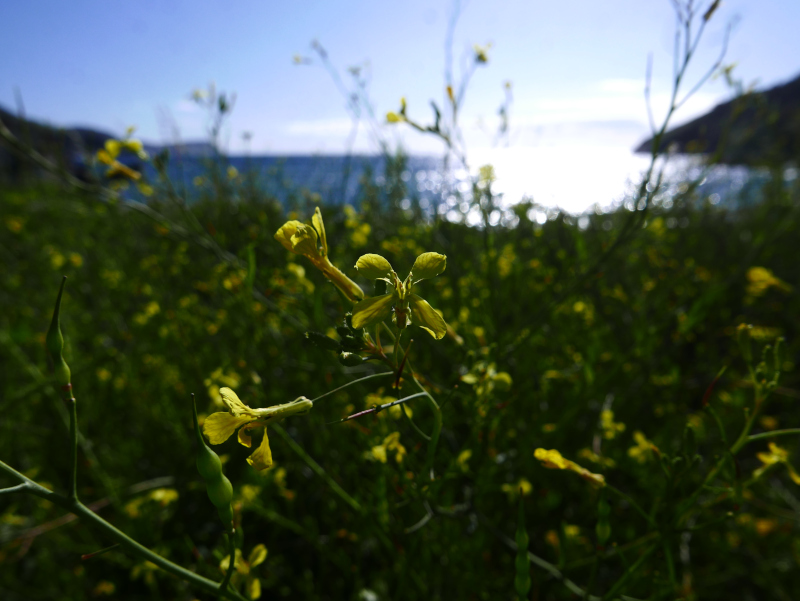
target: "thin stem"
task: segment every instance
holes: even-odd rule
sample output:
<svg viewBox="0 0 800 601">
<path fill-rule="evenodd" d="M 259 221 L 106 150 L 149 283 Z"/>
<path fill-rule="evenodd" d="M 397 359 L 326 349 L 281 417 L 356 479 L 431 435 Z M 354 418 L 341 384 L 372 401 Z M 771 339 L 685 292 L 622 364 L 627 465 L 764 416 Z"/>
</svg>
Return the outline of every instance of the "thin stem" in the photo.
<svg viewBox="0 0 800 601">
<path fill-rule="evenodd" d="M 669 543 L 667 539 L 662 537 L 662 548 L 664 552 L 667 563 L 668 572 L 673 594 L 678 588 L 674 560 L 670 546 L 669 548 Z"/>
<path fill-rule="evenodd" d="M 70 474 L 70 499 L 74 502 L 78 502 L 77 485 L 78 442 L 77 409 L 77 403 L 70 391 L 69 408 L 70 430 L 71 463 Z"/>
<path fill-rule="evenodd" d="M 218 583 L 198 575 L 162 557 L 136 541 L 109 523 L 78 501 L 73 500 L 45 488 L 21 474 L 0 460 L 0 469 L 5 472 L 23 481 L 29 493 L 47 500 L 89 522 L 108 537 L 116 542 L 132 555 L 151 562 L 166 572 L 183 580 L 199 589 L 216 596 L 236 601 L 246 601 L 243 597 L 234 591 L 220 590 Z"/>
<path fill-rule="evenodd" d="M 17 493 L 18 492 L 24 492 L 28 491 L 29 487 L 28 487 L 27 483 L 22 483 L 15 486 L 6 488 L 0 489 L 0 496 Z"/>
<path fill-rule="evenodd" d="M 218 589 L 222 592 L 226 591 L 230 582 L 233 573 L 235 569 L 235 529 L 232 528 L 228 534 L 229 550 L 229 563 L 227 571 L 223 580 Z"/>
<path fill-rule="evenodd" d="M 794 428 L 790 429 L 778 430 L 767 432 L 765 432 L 753 435 L 749 435 L 746 439 L 744 443 L 745 444 L 759 440 L 764 439 L 769 439 L 775 437 L 789 435 L 800 434 L 800 428 Z"/>
<path fill-rule="evenodd" d="M 362 508 L 358 502 L 354 499 L 313 459 L 279 424 L 272 424 L 272 429 L 279 434 L 295 453 L 301 457 L 305 463 L 333 489 L 333 491 L 358 513 L 362 513 Z"/>
<path fill-rule="evenodd" d="M 415 393 L 415 394 L 381 405 L 374 406 L 366 410 L 358 412 L 338 421 L 331 423 L 340 423 L 348 421 L 364 415 L 376 413 L 393 406 L 405 403 L 415 398 L 418 398 L 423 396 L 427 396 L 427 393 Z"/>
<path fill-rule="evenodd" d="M 381 373 L 369 375 L 355 380 L 345 384 L 337 388 L 323 394 L 319 396 L 312 400 L 312 402 L 316 402 L 326 397 L 342 390 L 350 386 L 372 379 L 376 378 L 390 376 L 394 374 L 391 372 L 381 372 Z"/>
<path fill-rule="evenodd" d="M 652 517 L 639 506 L 630 496 L 609 484 L 606 483 L 605 488 L 611 492 L 612 492 L 629 503 L 632 507 L 644 517 L 651 526 L 658 527 Z"/>
<path fill-rule="evenodd" d="M 627 581 L 638 569 L 652 552 L 656 549 L 657 545 L 653 545 L 642 553 L 638 559 L 626 569 L 623 574 L 606 594 L 602 597 L 603 601 L 613 599 L 622 589 Z"/>
</svg>

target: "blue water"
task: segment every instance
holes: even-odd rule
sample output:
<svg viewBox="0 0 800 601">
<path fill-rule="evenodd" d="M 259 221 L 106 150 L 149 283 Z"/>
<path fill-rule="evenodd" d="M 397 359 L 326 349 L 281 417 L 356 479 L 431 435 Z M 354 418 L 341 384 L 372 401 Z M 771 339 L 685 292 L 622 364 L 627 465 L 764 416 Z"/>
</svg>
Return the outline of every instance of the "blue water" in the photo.
<svg viewBox="0 0 800 601">
<path fill-rule="evenodd" d="M 372 181 L 378 185 L 384 184 L 385 159 L 381 156 L 358 155 L 349 157 L 341 156 L 234 156 L 221 159 L 223 174 L 228 165 L 234 167 L 240 175 L 254 177 L 256 187 L 281 201 L 286 201 L 302 189 L 319 194 L 326 204 L 351 204 L 357 201 L 361 192 L 361 180 L 369 172 Z M 433 157 L 415 156 L 407 158 L 406 167 L 400 176 L 406 186 L 408 195 L 424 201 L 425 205 L 432 205 L 443 193 L 442 170 L 442 159 Z M 194 157 L 177 157 L 170 160 L 167 171 L 170 180 L 191 198 L 200 194 L 200 189 L 195 183 L 195 178 L 208 176 L 210 159 Z M 145 176 L 154 182 L 158 176 L 150 163 L 145 165 Z"/>
<path fill-rule="evenodd" d="M 241 176 L 253 177 L 257 188 L 282 202 L 289 202 L 303 195 L 303 191 L 318 194 L 325 204 L 357 204 L 363 192 L 361 179 L 369 173 L 371 181 L 378 186 L 384 185 L 385 158 L 373 155 L 328 155 L 324 156 L 235 156 L 222 158 L 222 178 L 226 167 L 233 166 Z M 704 171 L 697 158 L 686 157 L 684 161 L 675 161 L 654 204 L 670 208 L 673 198 L 680 197 L 689 182 L 703 178 L 696 190 L 698 201 L 708 200 L 713 204 L 734 209 L 759 202 L 761 189 L 771 176 L 765 170 L 734 166 L 716 165 Z M 409 156 L 401 178 L 406 187 L 407 198 L 400 202 L 404 209 L 410 207 L 412 197 L 419 202 L 419 206 L 428 213 L 439 210 L 444 214 L 454 210 L 467 211 L 471 187 L 466 174 L 444 176 L 441 157 Z M 202 188 L 195 185 L 195 177 L 208 177 L 211 159 L 192 156 L 172 156 L 167 171 L 170 179 L 179 191 L 190 199 L 201 196 Z M 144 173 L 151 182 L 157 179 L 155 169 L 147 162 Z M 797 169 L 787 169 L 784 177 L 787 185 L 797 177 Z M 502 204 L 509 207 L 523 198 L 505 198 Z M 624 197 L 629 198 L 638 186 L 633 184 Z"/>
</svg>

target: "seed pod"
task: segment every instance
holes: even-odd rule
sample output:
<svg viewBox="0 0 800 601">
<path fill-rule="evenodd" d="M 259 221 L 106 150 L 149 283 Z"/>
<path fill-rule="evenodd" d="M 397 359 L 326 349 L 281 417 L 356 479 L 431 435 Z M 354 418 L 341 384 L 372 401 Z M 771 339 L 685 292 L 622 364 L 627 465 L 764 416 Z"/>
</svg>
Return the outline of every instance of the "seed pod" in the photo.
<svg viewBox="0 0 800 601">
<path fill-rule="evenodd" d="M 528 550 L 529 538 L 525 526 L 525 520 L 523 500 L 523 495 L 520 493 L 518 511 L 518 519 L 516 535 L 517 553 L 515 561 L 515 590 L 520 601 L 524 601 L 526 599 L 531 586 L 530 571 L 530 565 L 528 555 Z"/>
<path fill-rule="evenodd" d="M 57 383 L 65 389 L 71 386 L 71 373 L 69 368 L 63 357 L 63 351 L 64 341 L 60 326 L 60 305 L 67 277 L 63 277 L 57 298 L 51 322 L 46 338 L 46 346 L 52 360 L 54 373 Z"/>
<path fill-rule="evenodd" d="M 194 395 L 192 395 L 193 405 L 193 422 L 198 445 L 196 463 L 198 471 L 206 483 L 207 493 L 212 503 L 217 509 L 224 526 L 233 529 L 233 514 L 231 503 L 233 496 L 233 491 L 231 483 L 223 473 L 220 459 L 215 452 L 211 450 L 205 442 L 199 428 L 196 407 L 194 400 Z"/>
<path fill-rule="evenodd" d="M 311 343 L 321 348 L 336 352 L 340 352 L 340 346 L 337 341 L 321 333 L 310 331 L 305 333 L 306 339 Z"/>
<path fill-rule="evenodd" d="M 339 354 L 339 361 L 342 365 L 346 366 L 351 367 L 359 365 L 363 362 L 363 358 L 355 353 L 347 352 L 343 352 Z"/>
</svg>

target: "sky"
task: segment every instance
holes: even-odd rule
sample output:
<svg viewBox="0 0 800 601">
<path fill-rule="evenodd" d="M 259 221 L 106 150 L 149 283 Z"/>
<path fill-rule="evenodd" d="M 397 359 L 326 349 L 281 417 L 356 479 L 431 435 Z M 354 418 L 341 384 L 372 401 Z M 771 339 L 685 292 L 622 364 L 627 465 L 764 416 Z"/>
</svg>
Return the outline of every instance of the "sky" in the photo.
<svg viewBox="0 0 800 601">
<path fill-rule="evenodd" d="M 218 91 L 237 94 L 234 109 L 222 132 L 223 146 L 233 153 L 276 154 L 344 153 L 352 126 L 346 99 L 311 47 L 316 39 L 347 86 L 352 82 L 347 68 L 357 66 L 369 79 L 367 91 L 379 121 L 406 97 L 410 116 L 426 123 L 431 119 L 430 99 L 443 104 L 446 36 L 453 14 L 458 14 L 452 44 L 455 81 L 473 55 L 473 44 L 491 44 L 488 63 L 475 71 L 465 96 L 461 121 L 472 164 L 492 161 L 510 170 L 528 170 L 528 180 L 554 173 L 568 174 L 579 163 L 587 181 L 609 177 L 619 189 L 619 178 L 639 168 L 630 150 L 649 135 L 643 92 L 648 55 L 653 59 L 652 96 L 656 122 L 662 120 L 671 86 L 675 16 L 670 0 L 494 0 L 408 0 L 402 3 L 379 0 L 296 0 L 288 3 L 269 0 L 140 0 L 133 2 L 32 0 L 0 4 L 0 106 L 17 111 L 20 97 L 27 116 L 59 126 L 87 125 L 119 136 L 132 124 L 139 138 L 152 143 L 203 139 L 208 135 L 209 115 L 191 99 L 191 91 L 214 83 Z M 800 75 L 800 3 L 796 0 L 724 0 L 708 26 L 687 76 L 689 87 L 718 59 L 727 26 L 732 29 L 724 64 L 736 63 L 734 75 L 748 85 L 771 86 Z M 694 118 L 732 95 L 722 78 L 702 86 L 673 119 L 676 124 Z M 441 142 L 400 125 L 381 127 L 382 136 L 413 154 L 439 154 Z M 497 114 L 508 80 L 513 94 L 508 148 L 494 146 Z M 377 152 L 375 143 L 362 126 L 352 148 L 359 152 Z M 559 186 L 554 179 L 551 191 L 539 187 L 539 197 L 553 196 Z M 311 59 L 295 65 L 294 56 Z"/>
</svg>

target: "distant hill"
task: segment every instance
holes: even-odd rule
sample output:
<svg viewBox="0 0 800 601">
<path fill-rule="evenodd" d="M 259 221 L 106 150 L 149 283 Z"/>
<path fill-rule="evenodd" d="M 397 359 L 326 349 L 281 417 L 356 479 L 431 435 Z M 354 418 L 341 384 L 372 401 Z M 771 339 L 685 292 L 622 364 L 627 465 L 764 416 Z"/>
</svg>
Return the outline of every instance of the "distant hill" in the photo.
<svg viewBox="0 0 800 601">
<path fill-rule="evenodd" d="M 106 141 L 115 137 L 106 132 L 83 127 L 63 128 L 22 118 L 14 114 L 0 106 L 0 119 L 16 137 L 33 148 L 52 161 L 67 168 L 71 172 L 79 177 L 88 175 L 87 159 L 103 147 Z M 152 156 L 165 149 L 174 157 L 212 157 L 215 153 L 214 146 L 206 142 L 187 142 L 178 144 L 162 145 L 145 144 L 145 148 Z M 0 175 L 13 178 L 17 177 L 25 168 L 23 160 L 0 141 Z"/>
<path fill-rule="evenodd" d="M 789 162 L 800 163 L 800 76 L 786 83 L 763 91 L 749 93 L 719 105 L 705 115 L 667 132 L 661 141 L 661 151 L 674 147 L 679 153 L 711 155 L 717 162 L 734 165 L 759 166 L 771 166 L 782 165 Z M 645 141 L 634 150 L 640 153 L 651 153 L 653 142 L 652 138 Z"/>
</svg>

